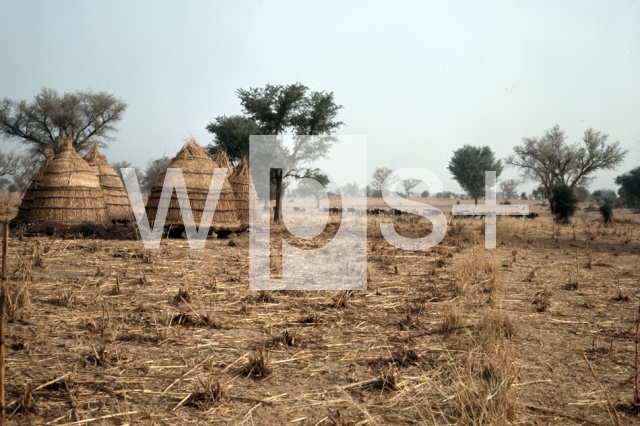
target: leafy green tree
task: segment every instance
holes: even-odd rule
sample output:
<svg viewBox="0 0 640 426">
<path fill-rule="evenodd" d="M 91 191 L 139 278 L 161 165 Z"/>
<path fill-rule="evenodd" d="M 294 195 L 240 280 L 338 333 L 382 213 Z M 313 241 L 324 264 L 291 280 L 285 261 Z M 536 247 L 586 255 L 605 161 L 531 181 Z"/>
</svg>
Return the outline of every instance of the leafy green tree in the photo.
<svg viewBox="0 0 640 426">
<path fill-rule="evenodd" d="M 579 186 L 574 188 L 574 192 L 579 202 L 584 202 L 588 200 L 590 196 L 590 192 L 586 188 L 582 186 Z"/>
<path fill-rule="evenodd" d="M 523 191 L 520 196 L 520 199 L 523 200 L 528 200 L 528 196 L 527 196 L 526 192 Z"/>
<path fill-rule="evenodd" d="M 600 212 L 604 222 L 605 226 L 609 225 L 609 224 L 613 223 L 613 209 L 610 203 L 606 202 L 601 207 L 600 205 L 599 212 Z"/>
<path fill-rule="evenodd" d="M 627 207 L 638 207 L 640 204 L 640 167 L 636 167 L 630 171 L 615 178 L 615 183 L 620 186 L 618 194 Z"/>
<path fill-rule="evenodd" d="M 242 158 L 249 155 L 249 139 L 251 135 L 263 135 L 262 129 L 255 120 L 239 115 L 217 117 L 205 127 L 210 133 L 214 134 L 214 139 L 212 144 L 207 145 L 206 149 L 214 156 L 219 149 L 225 151 L 229 157 L 230 161 L 235 164 Z"/>
<path fill-rule="evenodd" d="M 452 158 L 449 163 L 448 169 L 459 184 L 474 200 L 476 205 L 479 197 L 484 197 L 485 193 L 485 171 L 495 171 L 498 178 L 502 172 L 503 168 L 501 161 L 496 159 L 494 153 L 489 146 L 478 147 L 466 145 L 455 151 Z"/>
<path fill-rule="evenodd" d="M 95 141 L 102 147 L 114 138 L 110 135 L 117 130 L 115 126 L 123 117 L 128 104 L 113 95 L 105 92 L 78 91 L 61 95 L 56 90 L 43 88 L 33 101 L 15 101 L 5 97 L 0 103 L 0 136 L 6 139 L 15 139 L 26 145 L 32 153 L 44 159 L 50 149 L 56 150 L 62 138 L 72 138 L 74 147 L 80 152 L 87 151 Z"/>
<path fill-rule="evenodd" d="M 552 188 L 552 196 L 550 200 L 551 212 L 554 215 L 557 222 L 564 224 L 568 223 L 571 217 L 574 215 L 577 208 L 578 201 L 572 188 L 566 185 L 557 185 Z"/>
<path fill-rule="evenodd" d="M 326 198 L 327 196 L 325 189 L 330 182 L 328 175 L 323 174 L 317 169 L 307 169 L 304 174 L 298 177 L 299 178 L 312 179 L 316 181 L 318 185 L 314 185 L 307 181 L 302 181 L 298 187 L 298 193 L 303 196 L 313 196 L 316 200 L 316 207 L 319 207 L 320 200 Z"/>
<path fill-rule="evenodd" d="M 430 192 L 428 190 L 424 190 L 423 192 L 422 190 L 421 197 L 424 198 L 428 198 L 430 196 Z"/>
<path fill-rule="evenodd" d="M 286 158 L 287 169 L 277 169 L 273 175 L 275 186 L 275 195 L 274 222 L 282 221 L 282 200 L 284 193 L 284 181 L 298 172 L 302 165 L 326 157 L 331 147 L 338 141 L 331 136 L 343 123 L 335 119 L 342 106 L 336 104 L 332 92 L 310 92 L 306 86 L 297 83 L 290 85 L 267 85 L 263 88 L 238 89 L 237 93 L 246 117 L 254 121 L 260 128 L 263 135 L 280 135 L 290 133 L 295 135 L 293 147 L 280 146 L 281 153 Z"/>
</svg>

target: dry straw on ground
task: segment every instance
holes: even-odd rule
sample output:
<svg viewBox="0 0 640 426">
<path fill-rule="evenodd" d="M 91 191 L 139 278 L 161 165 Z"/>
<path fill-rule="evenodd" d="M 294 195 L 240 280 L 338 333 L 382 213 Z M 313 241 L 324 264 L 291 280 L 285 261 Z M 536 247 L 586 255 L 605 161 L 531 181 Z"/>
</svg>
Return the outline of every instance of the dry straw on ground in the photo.
<svg viewBox="0 0 640 426">
<path fill-rule="evenodd" d="M 250 292 L 247 277 L 249 235 L 239 235 L 235 247 L 222 240 L 209 240 L 204 250 L 190 250 L 185 239 L 167 239 L 159 250 L 146 252 L 139 241 L 65 240 L 58 238 L 10 238 L 10 294 L 15 307 L 7 324 L 7 397 L 10 423 L 60 425 L 89 420 L 104 424 L 182 424 L 405 425 L 610 424 L 615 409 L 622 424 L 638 423 L 638 407 L 633 403 L 636 320 L 640 293 L 635 265 L 640 251 L 639 226 L 634 222 L 601 229 L 595 216 L 576 217 L 576 242 L 570 227 L 557 230 L 546 217 L 525 223 L 510 218 L 498 219 L 498 229 L 505 240 L 496 250 L 484 250 L 472 236 L 484 225 L 480 220 L 457 221 L 440 246 L 416 252 L 395 249 L 379 236 L 380 221 L 394 221 L 399 233 L 413 235 L 431 228 L 427 220 L 408 221 L 390 217 L 368 219 L 368 289 L 349 293 L 323 292 Z M 567 273 L 578 265 L 580 288 L 565 290 Z M 458 311 L 460 321 L 447 332 L 443 329 L 444 315 Z M 552 301 L 540 312 L 532 301 L 547 292 Z M 584 241 L 589 234 L 593 261 L 590 269 Z M 467 280 L 465 293 L 456 291 L 457 280 Z M 586 296 L 598 302 L 593 309 L 583 306 Z M 281 236 L 283 229 L 274 225 L 274 232 Z"/>
<path fill-rule="evenodd" d="M 124 184 L 105 156 L 99 152 L 97 143 L 92 146 L 90 151 L 85 155 L 84 159 L 92 168 L 99 178 L 100 186 L 102 187 L 109 217 L 112 221 L 125 222 L 129 222 L 133 220 L 133 211 Z"/>
</svg>

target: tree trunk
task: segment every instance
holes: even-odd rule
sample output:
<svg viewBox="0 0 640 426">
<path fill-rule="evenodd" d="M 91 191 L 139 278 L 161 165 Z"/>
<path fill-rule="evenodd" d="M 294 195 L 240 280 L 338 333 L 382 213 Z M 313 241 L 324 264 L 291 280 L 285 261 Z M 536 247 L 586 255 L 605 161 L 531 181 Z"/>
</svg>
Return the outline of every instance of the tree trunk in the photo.
<svg viewBox="0 0 640 426">
<path fill-rule="evenodd" d="M 276 187 L 274 215 L 274 222 L 280 223 L 282 219 L 282 203 L 283 195 L 282 169 L 276 169 L 275 174 L 274 172 L 276 183 Z"/>
<path fill-rule="evenodd" d="M 478 197 L 476 196 L 474 197 L 475 205 L 479 204 L 478 203 Z"/>
<path fill-rule="evenodd" d="M 316 208 L 319 208 L 319 202 L 320 198 L 318 197 L 316 197 Z"/>
</svg>

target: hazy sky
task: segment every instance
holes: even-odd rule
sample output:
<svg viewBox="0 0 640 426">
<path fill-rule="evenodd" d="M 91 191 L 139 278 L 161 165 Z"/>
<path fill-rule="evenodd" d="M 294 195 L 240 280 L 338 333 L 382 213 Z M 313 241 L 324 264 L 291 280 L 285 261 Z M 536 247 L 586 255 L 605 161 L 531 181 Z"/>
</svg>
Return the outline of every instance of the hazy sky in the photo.
<svg viewBox="0 0 640 426">
<path fill-rule="evenodd" d="M 578 141 L 589 126 L 606 133 L 632 151 L 618 171 L 601 172 L 589 189 L 614 188 L 613 178 L 640 162 L 640 2 L 469 2 L 292 2 L 264 0 L 260 1 L 199 2 L 0 1 L 0 97 L 31 99 L 43 86 L 65 91 L 82 90 L 109 91 L 130 104 L 107 155 L 111 161 L 126 160 L 141 166 L 149 159 L 176 153 L 191 132 L 203 145 L 212 139 L 203 127 L 215 116 L 241 113 L 235 89 L 301 82 L 314 90 L 333 91 L 337 102 L 344 106 L 339 118 L 346 123 L 339 133 L 347 135 L 367 135 L 369 145 L 368 170 L 378 166 L 427 168 L 441 177 L 445 189 L 459 191 L 446 169 L 452 151 L 465 144 L 489 145 L 503 158 L 522 137 L 539 135 L 557 123 L 567 131 L 571 141 Z M 516 170 L 508 170 L 504 177 L 516 177 Z M 520 188 L 530 190 L 534 184 L 530 182 Z"/>
</svg>

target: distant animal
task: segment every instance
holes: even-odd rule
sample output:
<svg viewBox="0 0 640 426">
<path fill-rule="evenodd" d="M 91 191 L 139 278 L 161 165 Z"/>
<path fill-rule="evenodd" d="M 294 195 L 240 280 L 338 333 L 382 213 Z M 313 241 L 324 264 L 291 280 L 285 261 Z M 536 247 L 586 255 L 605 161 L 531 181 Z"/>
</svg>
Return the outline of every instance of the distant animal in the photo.
<svg viewBox="0 0 640 426">
<path fill-rule="evenodd" d="M 347 213 L 350 214 L 355 214 L 356 210 L 356 209 L 352 207 L 348 207 L 350 208 L 347 208 Z"/>
<path fill-rule="evenodd" d="M 526 214 L 526 218 L 530 219 L 534 219 L 540 216 L 538 215 L 540 214 L 533 212 L 532 212 L 527 215 Z"/>
<path fill-rule="evenodd" d="M 331 207 L 330 209 L 329 207 L 329 212 L 332 213 L 337 214 L 341 214 L 342 212 L 342 208 L 335 207 Z"/>
</svg>

